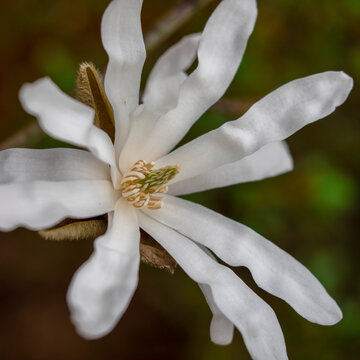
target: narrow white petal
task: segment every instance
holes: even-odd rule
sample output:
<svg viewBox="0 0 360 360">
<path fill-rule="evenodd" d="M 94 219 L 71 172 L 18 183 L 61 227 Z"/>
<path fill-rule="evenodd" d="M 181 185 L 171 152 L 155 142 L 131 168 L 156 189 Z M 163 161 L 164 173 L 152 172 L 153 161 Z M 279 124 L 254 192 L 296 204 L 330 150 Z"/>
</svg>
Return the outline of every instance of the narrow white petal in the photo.
<svg viewBox="0 0 360 360">
<path fill-rule="evenodd" d="M 216 304 L 212 294 L 211 287 L 205 284 L 198 284 L 203 293 L 210 308 L 213 314 L 210 327 L 210 335 L 212 342 L 218 345 L 227 345 L 231 343 L 233 338 L 234 327 L 232 322 L 221 312 Z"/>
<path fill-rule="evenodd" d="M 341 320 L 342 316 L 341 311 L 333 299 L 329 295 L 317 279 L 300 263 L 284 251 L 249 228 L 202 206 L 176 197 L 166 196 L 164 200 L 164 205 L 162 209 L 154 211 L 143 210 L 146 214 L 210 249 L 221 259 L 232 266 L 245 266 L 249 268 L 256 283 L 262 288 L 272 294 L 279 297 L 288 303 L 302 316 L 310 321 L 324 325 L 331 325 Z"/>
<path fill-rule="evenodd" d="M 256 151 L 268 143 L 280 141 L 288 137 L 304 126 L 330 114 L 345 101 L 353 85 L 352 79 L 342 72 L 327 72 L 292 81 L 269 94 L 251 107 L 246 114 L 237 120 L 228 122 L 219 128 L 204 135 L 179 148 L 157 161 L 157 166 L 161 167 L 170 164 L 180 165 L 181 171 L 176 178 L 177 182 L 189 176 L 190 172 L 194 176 L 240 159 Z"/>
<path fill-rule="evenodd" d="M 139 104 L 139 91 L 141 74 L 146 55 L 145 47 L 143 39 L 140 18 L 142 4 L 142 0 L 114 0 L 108 6 L 103 16 L 101 28 L 101 33 L 103 45 L 109 57 L 109 61 L 106 72 L 105 79 L 105 90 L 114 111 L 116 130 L 116 135 L 115 144 L 119 153 L 128 134 L 130 122 L 129 115 Z"/>
<path fill-rule="evenodd" d="M 117 323 L 127 308 L 138 284 L 138 272 L 140 259 L 139 250 L 140 235 L 136 213 L 132 207 L 121 198 L 116 205 L 114 213 L 109 214 L 109 223 L 107 233 L 95 241 L 94 251 L 92 255 L 79 269 L 75 274 L 71 283 L 67 296 L 68 303 L 71 311 L 71 318 L 79 334 L 88 339 L 100 338 L 110 332 Z"/>
<path fill-rule="evenodd" d="M 151 71 L 147 81 L 147 87 L 152 85 L 151 83 L 157 79 L 183 72 L 192 64 L 196 57 L 197 51 L 201 37 L 201 33 L 196 33 L 194 34 L 186 35 L 179 41 L 162 54 L 157 61 Z"/>
<path fill-rule="evenodd" d="M 253 359 L 264 360 L 274 360 L 287 359 L 285 344 L 282 332 L 276 316 L 271 308 L 261 299 L 238 277 L 228 268 L 216 262 L 210 257 L 193 242 L 179 233 L 163 225 L 140 212 L 139 214 L 140 226 L 163 246 L 167 250 L 190 277 L 195 281 L 210 286 L 215 304 L 224 315 L 234 323 L 241 333 L 245 343 Z"/>
<path fill-rule="evenodd" d="M 38 118 L 39 123 L 41 127 L 46 133 L 54 138 L 82 147 L 89 149 L 96 157 L 114 167 L 115 163 L 114 147 L 108 135 L 93 124 L 94 112 L 91 108 L 77 101 L 64 93 L 48 78 L 42 78 L 33 83 L 24 84 L 21 89 L 19 95 L 21 103 L 26 111 Z"/>
<path fill-rule="evenodd" d="M 166 51 L 157 61 L 150 74 L 144 91 L 143 100 L 147 111 L 162 112 L 175 106 L 178 100 L 180 87 L 182 83 L 187 77 L 185 71 L 193 62 L 195 59 L 201 35 L 199 34 L 193 34 L 184 37 L 177 43 Z"/>
<path fill-rule="evenodd" d="M 171 150 L 182 138 L 198 118 L 224 94 L 235 74 L 242 59 L 248 39 L 253 29 L 257 15 L 256 0 L 222 0 L 209 19 L 202 34 L 198 52 L 198 67 L 182 84 L 178 103 L 176 107 L 164 115 L 158 122 L 147 142 L 143 147 L 141 155 L 147 156 L 153 160 L 162 156 Z M 158 141 L 159 137 L 163 141 Z"/>
<path fill-rule="evenodd" d="M 76 218 L 87 218 L 101 215 L 113 210 L 116 199 L 119 195 L 114 190 L 111 182 L 103 180 L 56 181 L 42 181 L 13 183 L 0 185 L 0 229 L 5 230 L 11 230 L 17 227 L 22 226 L 37 230 L 50 227 L 67 217 Z"/>
<path fill-rule="evenodd" d="M 15 149 L 8 149 L 0 152 L 0 184 L 20 182 L 28 182 L 36 180 L 51 181 L 86 180 L 110 180 L 109 166 L 95 158 L 90 152 L 81 150 L 64 148 L 44 149 L 27 149 L 17 148 Z"/>
<path fill-rule="evenodd" d="M 213 315 L 210 326 L 210 337 L 212 341 L 216 344 L 221 345 L 227 345 L 231 343 L 233 338 L 234 328 L 233 324 L 219 309 L 213 297 L 211 287 L 206 284 L 198 284 L 203 293 L 206 300 Z M 199 245 L 200 248 L 212 259 L 217 262 L 216 258 L 214 256 L 206 247 Z"/>
<path fill-rule="evenodd" d="M 213 343 L 220 345 L 227 345 L 231 343 L 233 338 L 234 328 L 233 324 L 219 309 L 213 297 L 211 287 L 206 284 L 198 284 L 203 293 L 208 304 L 213 314 L 210 326 L 210 336 Z M 206 247 L 199 245 L 200 248 L 212 259 L 217 262 L 216 258 L 214 256 Z"/>
<path fill-rule="evenodd" d="M 138 154 L 139 150 L 149 135 L 162 114 L 175 107 L 178 101 L 180 88 L 182 84 L 187 77 L 185 70 L 191 65 L 194 60 L 199 43 L 200 37 L 199 33 L 186 36 L 166 51 L 159 59 L 150 73 L 144 92 L 141 113 L 133 115 L 130 133 L 122 150 L 119 163 L 121 171 L 125 172 L 139 159 Z"/>
<path fill-rule="evenodd" d="M 186 74 L 182 73 L 178 73 L 176 74 L 170 75 L 163 78 L 154 80 L 152 83 L 152 88 L 147 90 L 149 91 L 146 95 L 145 93 L 143 100 L 146 107 L 146 112 L 153 112 L 158 114 L 162 114 L 176 106 L 179 96 L 179 91 L 182 84 L 186 78 Z M 156 124 L 154 122 L 153 126 Z"/>
<path fill-rule="evenodd" d="M 289 171 L 293 169 L 293 162 L 286 142 L 274 142 L 266 145 L 252 154 L 244 158 L 233 163 L 227 164 L 194 177 L 190 177 L 184 181 L 176 182 L 176 177 L 173 182 L 169 187 L 168 193 L 174 195 L 182 195 L 235 184 L 259 180 L 279 175 Z"/>
</svg>

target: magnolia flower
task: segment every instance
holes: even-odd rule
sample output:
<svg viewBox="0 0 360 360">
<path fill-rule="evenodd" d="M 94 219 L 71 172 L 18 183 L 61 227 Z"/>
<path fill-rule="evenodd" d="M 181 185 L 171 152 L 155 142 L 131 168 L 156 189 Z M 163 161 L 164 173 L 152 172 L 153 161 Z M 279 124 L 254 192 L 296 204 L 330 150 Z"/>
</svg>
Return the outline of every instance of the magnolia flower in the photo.
<svg viewBox="0 0 360 360">
<path fill-rule="evenodd" d="M 87 237 L 102 233 L 95 241 L 93 254 L 77 271 L 70 286 L 67 297 L 73 322 L 79 334 L 88 339 L 100 338 L 112 330 L 126 309 L 137 286 L 140 257 L 140 227 L 162 246 L 150 246 L 150 254 L 167 262 L 176 261 L 191 278 L 199 284 L 213 313 L 210 329 L 211 339 L 218 344 L 229 344 L 232 340 L 234 325 L 240 332 L 253 359 L 287 359 L 282 331 L 273 310 L 259 297 L 229 268 L 218 263 L 213 254 L 231 266 L 247 266 L 258 286 L 285 301 L 307 320 L 324 325 L 334 324 L 342 318 L 341 310 L 315 277 L 295 259 L 249 228 L 206 208 L 175 196 L 273 176 L 291 170 L 293 161 L 283 140 L 305 125 L 327 116 L 346 99 L 352 87 L 352 78 L 341 72 L 326 72 L 295 80 L 277 89 L 256 103 L 242 116 L 170 152 L 199 117 L 224 94 L 240 64 L 248 39 L 254 27 L 257 11 L 255 0 L 223 0 L 211 16 L 202 33 L 188 36 L 172 47 L 158 60 L 149 77 L 140 104 L 139 93 L 141 71 L 146 57 L 140 22 L 141 0 L 113 0 L 103 15 L 101 30 L 102 40 L 109 59 L 103 86 L 100 75 L 90 63 L 81 65 L 78 80 L 78 101 L 65 94 L 48 78 L 24 85 L 20 92 L 20 99 L 26 111 L 37 117 L 41 128 L 51 136 L 85 149 L 51 149 L 47 150 L 11 149 L 0 152 L 0 227 L 4 230 L 11 230 L 19 226 L 41 231 L 47 238 Z M 199 63 L 190 76 L 185 72 L 196 58 Z"/>
</svg>

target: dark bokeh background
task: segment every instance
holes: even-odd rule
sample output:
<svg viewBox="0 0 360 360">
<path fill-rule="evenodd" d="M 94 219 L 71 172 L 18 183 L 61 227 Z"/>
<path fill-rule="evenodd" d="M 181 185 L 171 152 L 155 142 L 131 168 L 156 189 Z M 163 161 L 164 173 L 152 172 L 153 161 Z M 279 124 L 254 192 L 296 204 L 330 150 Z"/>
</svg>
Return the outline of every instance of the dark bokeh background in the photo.
<svg viewBox="0 0 360 360">
<path fill-rule="evenodd" d="M 358 271 L 359 247 L 358 239 L 359 195 L 356 180 L 359 174 L 359 143 L 360 7 L 359 0 L 259 0 L 259 18 L 242 64 L 225 98 L 193 127 L 190 138 L 238 117 L 249 105 L 280 85 L 295 78 L 328 70 L 343 70 L 355 78 L 355 87 L 348 101 L 332 115 L 300 131 L 288 140 L 295 160 L 295 171 L 280 177 L 193 195 L 189 198 L 250 226 L 304 263 L 321 281 L 338 302 L 344 313 L 344 319 L 334 327 L 322 327 L 308 322 L 295 313 L 288 305 L 258 289 L 254 284 L 248 271 L 241 268 L 235 271 L 274 308 L 284 331 L 290 359 L 356 360 L 359 355 L 360 316 L 359 299 L 360 284 Z M 174 276 L 142 265 L 138 290 L 125 316 L 110 335 L 100 340 L 88 342 L 78 336 L 71 325 L 65 299 L 67 287 L 74 272 L 90 255 L 93 245 L 88 242 L 47 242 L 33 232 L 21 229 L 8 233 L 0 233 L 0 359 L 52 360 L 63 359 L 119 359 L 123 360 L 154 359 L 250 359 L 240 335 L 236 332 L 232 345 L 225 347 L 213 345 L 209 339 L 209 325 L 211 314 L 198 287 L 179 268 Z M 23 112 L 17 99 L 17 93 L 22 83 L 47 75 L 51 76 L 65 91 L 72 94 L 78 63 L 91 60 L 103 69 L 108 59 L 101 45 L 99 28 L 101 16 L 109 0 L 76 0 L 72 1 L 46 0 L 17 0 L 2 3 L 0 18 L 0 90 L 0 143 L 30 122 L 32 118 Z M 184 34 L 201 29 L 218 0 L 203 9 L 165 42 L 151 52 L 144 71 L 145 76 L 160 53 Z M 143 15 L 144 33 L 148 33 L 168 10 L 186 1 L 145 0 Z M 51 147 L 60 145 L 45 137 L 34 147 Z"/>
</svg>

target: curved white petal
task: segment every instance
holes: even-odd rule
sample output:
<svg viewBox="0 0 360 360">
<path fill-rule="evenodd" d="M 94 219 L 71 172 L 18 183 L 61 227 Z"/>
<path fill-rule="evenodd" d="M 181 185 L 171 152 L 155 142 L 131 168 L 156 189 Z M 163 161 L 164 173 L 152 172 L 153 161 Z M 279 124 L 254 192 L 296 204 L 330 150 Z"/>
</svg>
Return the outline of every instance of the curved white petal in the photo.
<svg viewBox="0 0 360 360">
<path fill-rule="evenodd" d="M 216 304 L 211 290 L 211 286 L 204 284 L 198 284 L 205 297 L 210 309 L 213 314 L 210 325 L 210 337 L 212 342 L 218 345 L 227 345 L 231 344 L 234 334 L 234 325 L 220 310 Z M 210 257 L 217 262 L 215 256 L 204 246 L 199 245 L 200 248 Z"/>
<path fill-rule="evenodd" d="M 285 344 L 281 329 L 273 310 L 260 298 L 238 277 L 228 268 L 216 262 L 188 238 L 154 220 L 140 212 L 139 214 L 140 226 L 163 246 L 167 250 L 190 277 L 196 282 L 207 285 L 211 288 L 213 298 L 216 305 L 225 316 L 232 321 L 242 334 L 245 343 L 253 359 L 270 360 L 287 359 Z"/>
<path fill-rule="evenodd" d="M 103 45 L 109 57 L 109 60 L 104 81 L 106 94 L 113 108 L 116 128 L 115 141 L 117 153 L 119 153 L 128 134 L 130 123 L 129 114 L 139 105 L 139 91 L 141 74 L 146 55 L 145 47 L 142 34 L 140 18 L 140 14 L 142 5 L 142 0 L 114 0 L 108 6 L 103 16 L 101 27 L 101 33 Z"/>
<path fill-rule="evenodd" d="M 245 266 L 249 268 L 256 283 L 262 288 L 272 294 L 279 297 L 288 303 L 302 316 L 310 321 L 324 325 L 331 325 L 341 320 L 342 316 L 341 311 L 333 299 L 329 295 L 317 279 L 301 264 L 287 253 L 249 228 L 202 206 L 176 197 L 166 196 L 163 208 L 152 212 L 144 209 L 144 212 L 164 224 L 210 249 L 222 260 L 233 266 Z"/>
<path fill-rule="evenodd" d="M 154 123 L 159 119 L 159 114 L 153 113 L 143 112 L 144 108 L 141 106 L 138 108 L 139 112 L 136 116 L 132 116 L 131 125 L 131 129 L 128 137 L 124 146 L 121 151 L 119 158 L 119 167 L 122 174 L 126 173 L 133 165 L 135 163 L 140 159 L 139 154 L 139 149 L 145 140 L 150 134 Z"/>
<path fill-rule="evenodd" d="M 235 184 L 259 180 L 279 175 L 289 171 L 293 169 L 293 162 L 286 142 L 274 142 L 266 145 L 252 154 L 244 158 L 233 163 L 227 164 L 215 169 L 187 179 L 179 182 L 174 181 L 169 187 L 168 193 L 172 195 L 181 195 L 208 190 L 215 188 L 223 187 Z"/>
<path fill-rule="evenodd" d="M 232 342 L 234 330 L 234 326 L 232 322 L 221 312 L 216 303 L 212 294 L 212 291 L 210 286 L 206 284 L 198 284 L 203 293 L 206 300 L 213 314 L 210 326 L 210 337 L 213 342 L 218 345 L 227 345 Z M 213 255 L 206 247 L 199 245 L 202 250 L 212 259 L 217 262 L 216 258 Z"/>
<path fill-rule="evenodd" d="M 149 157 L 145 160 L 155 160 L 167 153 L 179 142 L 197 119 L 224 94 L 235 74 L 242 59 L 248 39 L 253 29 L 257 15 L 256 0 L 222 0 L 209 19 L 202 34 L 198 52 L 198 66 L 182 84 L 177 106 L 162 117 L 157 123 L 150 138 L 144 145 L 140 155 Z"/>
<path fill-rule="evenodd" d="M 216 303 L 212 294 L 212 291 L 210 286 L 206 284 L 198 284 L 203 293 L 206 300 L 213 315 L 210 326 L 210 337 L 213 342 L 218 345 L 227 345 L 232 342 L 234 330 L 234 326 L 232 322 L 221 312 Z M 200 248 L 212 259 L 217 262 L 216 258 L 214 256 L 206 247 L 199 245 Z"/>
<path fill-rule="evenodd" d="M 132 114 L 133 116 L 130 133 L 122 150 L 119 163 L 121 171 L 126 172 L 138 159 L 138 151 L 151 132 L 156 123 L 162 114 L 176 106 L 179 97 L 179 93 L 181 85 L 187 76 L 185 70 L 191 65 L 194 60 L 199 43 L 200 38 L 200 34 L 193 34 L 184 37 L 177 43 L 166 51 L 157 61 L 150 74 L 144 91 L 143 100 L 144 103 L 140 114 Z"/>
<path fill-rule="evenodd" d="M 109 166 L 95 158 L 90 152 L 81 150 L 64 148 L 44 149 L 27 149 L 17 148 L 15 149 L 8 149 L 0 152 L 0 184 L 11 183 L 28 182 L 36 180 L 51 181 L 86 180 L 110 180 Z"/>
<path fill-rule="evenodd" d="M 182 38 L 178 43 L 168 49 L 158 60 L 154 66 L 148 78 L 143 97 L 143 102 L 148 112 L 163 112 L 167 109 L 168 110 L 175 106 L 178 100 L 180 86 L 187 76 L 186 75 L 185 70 L 192 64 L 196 57 L 196 53 L 198 48 L 201 35 L 199 34 L 192 34 Z"/>
<path fill-rule="evenodd" d="M 39 123 L 41 127 L 46 133 L 54 138 L 79 146 L 89 149 L 96 157 L 115 168 L 115 159 L 114 148 L 110 138 L 104 131 L 93 125 L 94 111 L 89 107 L 81 103 L 65 94 L 48 78 L 43 78 L 31 83 L 25 84 L 21 89 L 19 95 L 21 103 L 26 111 L 38 118 Z"/>
<path fill-rule="evenodd" d="M 238 160 L 254 152 L 266 144 L 272 142 L 280 141 L 288 137 L 304 126 L 328 115 L 345 101 L 353 85 L 352 79 L 343 72 L 325 72 L 293 81 L 277 89 L 256 103 L 238 120 L 228 122 L 219 128 L 204 135 L 177 149 L 156 162 L 157 166 L 161 167 L 170 164 L 177 164 L 182 169 L 176 178 L 176 182 L 186 178 L 191 174 L 195 176 L 221 166 Z"/>
<path fill-rule="evenodd" d="M 76 218 L 87 218 L 101 215 L 113 210 L 116 199 L 119 195 L 114 190 L 111 182 L 103 180 L 80 180 L 78 181 L 56 181 L 52 182 L 44 181 L 40 181 L 13 183 L 0 185 L 0 229 L 5 230 L 11 230 L 17 227 L 22 226 L 32 229 L 37 230 L 50 227 L 67 217 Z"/>
<path fill-rule="evenodd" d="M 227 345 L 231 343 L 233 338 L 234 326 L 232 322 L 220 311 L 213 297 L 210 285 L 202 284 L 198 284 L 203 293 L 210 308 L 213 314 L 210 327 L 210 335 L 212 342 L 218 345 Z"/>
<path fill-rule="evenodd" d="M 178 73 L 176 74 L 170 75 L 163 78 L 154 80 L 151 85 L 154 87 L 152 89 L 148 89 L 149 93 L 145 94 L 143 100 L 146 107 L 146 112 L 154 112 L 158 114 L 162 114 L 176 106 L 178 100 L 179 94 L 179 90 L 182 84 L 186 78 L 186 74 L 182 73 Z M 153 127 L 155 124 L 153 122 Z"/>
<path fill-rule="evenodd" d="M 94 251 L 90 258 L 81 266 L 74 276 L 67 294 L 67 298 L 71 313 L 71 318 L 79 334 L 88 339 L 100 338 L 111 331 L 124 313 L 137 287 L 140 257 L 139 248 L 140 235 L 137 217 L 134 209 L 123 199 L 119 199 L 116 205 L 114 213 L 109 214 L 109 223 L 107 232 L 95 241 Z"/>
</svg>

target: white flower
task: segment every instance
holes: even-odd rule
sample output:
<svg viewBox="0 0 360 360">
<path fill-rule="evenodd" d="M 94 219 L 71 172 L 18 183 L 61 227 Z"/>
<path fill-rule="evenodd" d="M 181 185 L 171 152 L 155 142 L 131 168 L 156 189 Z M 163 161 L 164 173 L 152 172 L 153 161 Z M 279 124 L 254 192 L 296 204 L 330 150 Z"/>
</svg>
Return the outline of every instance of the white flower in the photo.
<svg viewBox="0 0 360 360">
<path fill-rule="evenodd" d="M 342 318 L 341 310 L 314 276 L 291 256 L 247 227 L 201 206 L 174 196 L 277 175 L 292 169 L 292 160 L 283 140 L 305 125 L 327 116 L 346 99 L 352 87 L 352 78 L 341 72 L 326 72 L 293 81 L 277 89 L 255 104 L 241 117 L 169 153 L 199 117 L 225 93 L 240 63 L 257 15 L 256 0 L 223 0 L 211 16 L 202 34 L 190 35 L 168 50 L 157 62 L 147 82 L 142 101 L 139 106 L 139 91 L 141 72 L 146 57 L 140 22 L 141 0 L 113 0 L 104 14 L 101 28 L 102 40 L 109 57 L 104 83 L 106 95 L 112 107 L 115 124 L 115 146 L 106 132 L 94 125 L 94 110 L 62 93 L 48 77 L 24 86 L 19 95 L 25 110 L 37 117 L 42 128 L 48 135 L 89 150 L 63 149 L 40 150 L 11 149 L 0 152 L 0 229 L 9 230 L 22 226 L 37 230 L 52 227 L 66 218 L 85 219 L 108 213 L 108 228 L 105 234 L 96 239 L 92 256 L 75 274 L 68 293 L 72 319 L 79 333 L 86 338 L 98 338 L 110 332 L 127 308 L 138 282 L 140 226 L 166 249 L 190 277 L 199 284 L 214 315 L 211 324 L 211 340 L 219 344 L 231 343 L 234 325 L 241 333 L 253 359 L 287 359 L 282 331 L 273 310 L 227 267 L 219 264 L 208 249 L 230 266 L 248 266 L 258 286 L 283 299 L 302 316 L 312 322 L 330 326 Z M 198 56 L 198 67 L 188 76 L 185 71 Z M 169 195 L 165 195 L 167 179 Z"/>
</svg>

